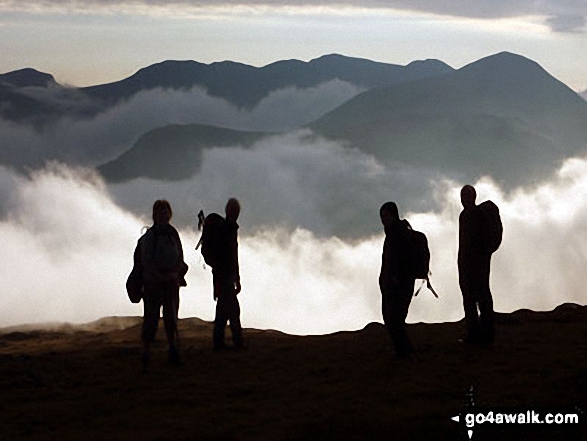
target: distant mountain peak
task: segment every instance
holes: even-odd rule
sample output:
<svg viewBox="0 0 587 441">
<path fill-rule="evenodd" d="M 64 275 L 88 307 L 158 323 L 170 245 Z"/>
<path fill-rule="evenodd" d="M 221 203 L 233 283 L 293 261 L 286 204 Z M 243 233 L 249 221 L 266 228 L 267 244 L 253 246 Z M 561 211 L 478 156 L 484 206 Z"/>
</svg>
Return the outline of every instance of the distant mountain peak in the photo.
<svg viewBox="0 0 587 441">
<path fill-rule="evenodd" d="M 54 77 L 50 74 L 38 71 L 32 68 L 26 68 L 6 73 L 0 75 L 0 83 L 6 83 L 16 87 L 48 87 L 49 85 L 56 84 Z"/>
<path fill-rule="evenodd" d="M 355 57 L 351 57 L 336 53 L 332 53 L 330 54 L 326 54 L 316 58 L 312 59 L 311 62 L 317 61 L 332 60 L 361 60 L 365 61 L 367 59 Z"/>
<path fill-rule="evenodd" d="M 515 71 L 516 73 L 520 73 L 524 70 L 544 70 L 538 63 L 521 55 L 505 51 L 504 51 L 480 59 L 463 67 L 461 70 L 476 69 L 481 69 L 488 72 L 503 71 Z"/>
</svg>

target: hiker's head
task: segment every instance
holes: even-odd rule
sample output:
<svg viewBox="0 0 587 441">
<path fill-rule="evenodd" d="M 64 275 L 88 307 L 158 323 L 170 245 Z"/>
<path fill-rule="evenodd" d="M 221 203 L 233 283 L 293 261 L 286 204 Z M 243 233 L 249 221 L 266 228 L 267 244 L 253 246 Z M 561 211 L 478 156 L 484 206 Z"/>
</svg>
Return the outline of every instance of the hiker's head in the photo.
<svg viewBox="0 0 587 441">
<path fill-rule="evenodd" d="M 476 194 L 476 192 L 473 186 L 469 185 L 465 185 L 461 190 L 460 194 L 461 200 L 461 202 L 464 208 L 475 206 Z"/>
<path fill-rule="evenodd" d="M 226 217 L 229 221 L 234 222 L 236 222 L 240 213 L 240 208 L 241 210 L 240 204 L 238 200 L 234 198 L 230 198 L 227 203 L 225 209 Z"/>
<path fill-rule="evenodd" d="M 167 200 L 156 200 L 153 206 L 152 219 L 155 224 L 168 224 L 171 219 L 172 215 L 172 210 L 170 205 Z"/>
<path fill-rule="evenodd" d="M 394 202 L 387 202 L 382 205 L 380 209 L 380 213 L 381 221 L 384 226 L 388 226 L 397 221 L 399 221 L 399 214 L 397 206 Z"/>
</svg>

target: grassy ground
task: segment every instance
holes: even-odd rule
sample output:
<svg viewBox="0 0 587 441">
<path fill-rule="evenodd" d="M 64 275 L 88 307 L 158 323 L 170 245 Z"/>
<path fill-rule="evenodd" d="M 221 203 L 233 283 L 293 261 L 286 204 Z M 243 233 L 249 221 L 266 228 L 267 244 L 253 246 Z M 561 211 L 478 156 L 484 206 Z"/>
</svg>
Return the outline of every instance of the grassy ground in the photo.
<svg viewBox="0 0 587 441">
<path fill-rule="evenodd" d="M 492 348 L 473 348 L 457 342 L 462 329 L 457 323 L 410 325 L 408 331 L 418 351 L 411 359 L 396 359 L 390 350 L 388 337 L 382 325 L 372 324 L 361 331 L 304 337 L 290 336 L 272 331 L 245 330 L 249 350 L 214 353 L 211 347 L 211 325 L 194 318 L 180 321 L 183 366 L 168 366 L 162 329 L 147 373 L 140 372 L 139 318 L 121 320 L 131 327 L 118 330 L 114 318 L 93 328 L 0 333 L 0 439 L 119 440 L 131 439 L 252 440 L 468 440 L 467 428 L 449 419 L 464 409 L 471 386 L 476 408 L 507 408 L 520 412 L 529 409 L 587 409 L 587 324 L 587 308 L 566 306 L 549 313 L 521 312 L 500 316 L 496 341 Z M 474 430 L 473 439 L 569 439 L 584 437 L 585 433 L 562 427 L 501 426 L 500 430 L 486 424 Z"/>
</svg>

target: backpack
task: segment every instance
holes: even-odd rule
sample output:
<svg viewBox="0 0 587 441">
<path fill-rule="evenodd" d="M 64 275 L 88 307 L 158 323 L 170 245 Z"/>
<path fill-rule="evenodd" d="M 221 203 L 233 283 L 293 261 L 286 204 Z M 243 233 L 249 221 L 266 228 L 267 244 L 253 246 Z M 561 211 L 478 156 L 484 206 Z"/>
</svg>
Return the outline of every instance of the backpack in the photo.
<svg viewBox="0 0 587 441">
<path fill-rule="evenodd" d="M 412 275 L 417 279 L 423 279 L 423 282 L 414 295 L 417 296 L 425 284 L 435 297 L 440 298 L 429 281 L 430 269 L 430 253 L 426 236 L 424 233 L 414 230 L 406 219 L 402 221 L 407 228 L 406 240 L 408 259 L 408 268 Z"/>
<path fill-rule="evenodd" d="M 220 215 L 216 213 L 212 213 L 205 217 L 202 210 L 199 214 L 199 228 L 202 228 L 202 235 L 196 247 L 196 251 L 201 245 L 201 253 L 206 264 L 213 268 L 221 263 L 222 259 L 222 255 L 224 248 L 224 236 L 223 232 L 224 218 Z"/>
<path fill-rule="evenodd" d="M 132 270 L 127 279 L 126 288 L 129 299 L 132 303 L 139 303 L 143 297 L 144 286 L 143 285 L 142 269 L 140 255 L 140 247 L 137 243 L 133 257 L 133 266 Z"/>
<path fill-rule="evenodd" d="M 404 219 L 403 223 L 407 228 L 407 238 L 408 270 L 417 279 L 427 279 L 429 274 L 430 251 L 429 251 L 427 238 L 424 233 L 412 229 L 412 228 L 408 221 Z"/>
<path fill-rule="evenodd" d="M 481 245 L 486 252 L 493 253 L 498 249 L 502 241 L 503 229 L 498 207 L 492 201 L 488 200 L 478 205 L 478 208 L 481 214 Z"/>
<path fill-rule="evenodd" d="M 181 257 L 181 251 L 177 239 L 176 234 L 171 226 L 163 226 L 155 225 L 150 228 L 147 231 L 139 240 L 141 247 L 141 260 L 144 266 L 148 259 L 153 259 L 149 263 L 158 269 L 164 271 L 177 269 L 179 265 L 179 261 Z"/>
</svg>

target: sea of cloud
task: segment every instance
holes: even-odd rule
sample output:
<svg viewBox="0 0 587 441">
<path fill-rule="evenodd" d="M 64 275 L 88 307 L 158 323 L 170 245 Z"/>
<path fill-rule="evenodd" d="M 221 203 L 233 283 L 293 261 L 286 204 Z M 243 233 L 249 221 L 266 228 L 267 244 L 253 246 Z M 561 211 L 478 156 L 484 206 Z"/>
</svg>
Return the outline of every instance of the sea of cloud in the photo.
<svg viewBox="0 0 587 441">
<path fill-rule="evenodd" d="M 94 173 L 86 169 L 53 164 L 26 177 L 0 166 L 1 190 L 10 195 L 6 204 L 7 215 L 0 223 L 0 278 L 3 288 L 0 292 L 0 324 L 6 326 L 19 324 L 64 321 L 78 323 L 114 315 L 141 315 L 141 305 L 129 304 L 123 285 L 132 265 L 132 252 L 143 227 L 149 224 L 149 206 L 140 217 L 120 207 L 113 199 L 108 188 Z M 380 320 L 380 297 L 377 284 L 383 235 L 379 232 L 350 240 L 330 235 L 319 235 L 308 228 L 275 226 L 252 230 L 245 215 L 251 204 L 243 197 L 240 255 L 243 290 L 240 296 L 243 322 L 246 327 L 269 328 L 300 334 L 322 333 L 360 328 L 371 321 Z M 587 256 L 587 159 L 569 159 L 551 181 L 530 189 L 522 189 L 506 195 L 488 178 L 475 183 L 480 200 L 491 199 L 500 207 L 504 228 L 503 244 L 493 257 L 492 288 L 497 311 L 510 311 L 521 308 L 548 310 L 564 302 L 587 303 L 585 288 Z M 413 300 L 408 320 L 434 322 L 457 320 L 463 315 L 457 280 L 456 257 L 460 182 L 446 181 L 443 190 L 434 194 L 441 209 L 404 214 L 415 228 L 427 234 L 431 251 L 432 284 L 441 296 L 438 300 L 425 291 Z M 199 235 L 193 228 L 180 228 L 189 270 L 187 288 L 182 289 L 180 317 L 197 316 L 210 321 L 215 308 L 211 293 L 211 273 L 194 247 Z"/>
<path fill-rule="evenodd" d="M 444 184 L 439 173 L 428 168 L 402 164 L 381 164 L 372 156 L 325 139 L 314 137 L 311 131 L 301 130 L 284 135 L 276 135 L 263 139 L 248 148 L 213 148 L 204 151 L 200 170 L 192 178 L 181 181 L 165 181 L 142 178 L 107 186 L 116 202 L 136 214 L 144 213 L 156 197 L 167 197 L 176 209 L 175 221 L 179 226 L 186 227 L 195 225 L 197 211 L 203 209 L 206 213 L 223 210 L 227 199 L 233 196 L 242 200 L 245 206 L 241 220 L 253 231 L 278 226 L 290 230 L 297 227 L 307 229 L 320 237 L 337 236 L 347 239 L 358 238 L 374 234 L 379 231 L 378 209 L 383 201 L 392 198 L 405 210 L 426 210 L 439 207 L 434 200 L 434 192 L 442 191 Z"/>
<path fill-rule="evenodd" d="M 52 159 L 70 164 L 95 166 L 114 159 L 131 148 L 141 135 L 155 128 L 173 124 L 184 124 L 197 123 L 242 130 L 277 132 L 295 129 L 311 122 L 363 91 L 361 87 L 336 79 L 310 88 L 300 89 L 291 87 L 274 91 L 264 98 L 252 109 L 239 108 L 223 99 L 211 96 L 202 88 L 196 87 L 190 90 L 169 90 L 157 89 L 141 92 L 124 102 L 92 118 L 66 117 L 37 128 L 0 119 L 0 164 L 17 167 L 40 167 Z M 66 106 L 87 106 L 87 98 L 81 97 L 73 91 L 65 92 L 59 88 L 44 89 L 32 88 L 27 93 L 44 102 L 59 108 Z"/>
</svg>

